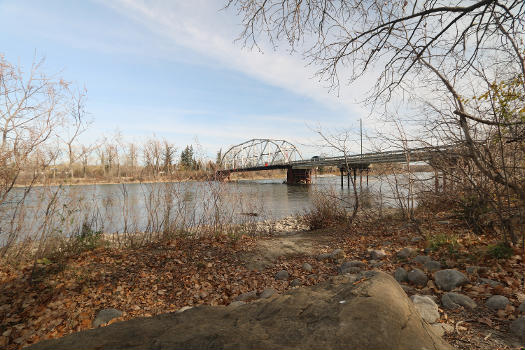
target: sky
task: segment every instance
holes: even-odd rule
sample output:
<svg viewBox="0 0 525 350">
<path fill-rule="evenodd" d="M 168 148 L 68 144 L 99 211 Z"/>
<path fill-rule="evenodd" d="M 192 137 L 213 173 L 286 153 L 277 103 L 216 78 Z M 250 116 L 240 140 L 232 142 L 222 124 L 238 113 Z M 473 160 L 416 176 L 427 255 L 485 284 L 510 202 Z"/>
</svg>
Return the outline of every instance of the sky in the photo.
<svg viewBox="0 0 525 350">
<path fill-rule="evenodd" d="M 80 87 L 88 89 L 87 110 L 93 122 L 89 130 L 82 135 L 82 142 L 89 143 L 119 131 L 126 140 L 139 142 L 152 135 L 172 141 L 180 151 L 188 144 L 199 143 L 203 153 L 211 158 L 217 151 L 253 138 L 284 139 L 296 145 L 306 157 L 329 151 L 318 147 L 321 141 L 315 131 L 319 127 L 328 133 L 350 128 L 358 138 L 359 118 L 366 119 L 368 112 L 358 103 L 371 85 L 366 81 L 331 92 L 313 76 L 317 67 L 309 66 L 299 55 L 292 55 L 284 48 L 273 49 L 262 43 L 262 51 L 246 48 L 237 40 L 242 28 L 234 9 L 222 9 L 225 1 L 217 0 L 167 1 L 115 0 L 111 1 L 51 0 L 0 0 L 0 52 L 10 62 L 29 68 L 34 59 L 45 58 L 44 71 L 49 74 L 57 74 Z M 351 149 L 358 153 L 359 145 L 355 141 Z M 364 121 L 365 133 L 369 125 Z"/>
</svg>

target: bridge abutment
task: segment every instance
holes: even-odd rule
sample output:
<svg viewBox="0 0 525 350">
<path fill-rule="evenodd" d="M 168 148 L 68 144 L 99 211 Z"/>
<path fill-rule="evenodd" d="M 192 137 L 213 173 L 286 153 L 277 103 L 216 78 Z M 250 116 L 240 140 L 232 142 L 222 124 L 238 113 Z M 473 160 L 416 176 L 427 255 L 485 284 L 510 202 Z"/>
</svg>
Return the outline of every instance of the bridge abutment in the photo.
<svg viewBox="0 0 525 350">
<path fill-rule="evenodd" d="M 310 184 L 311 182 L 311 174 L 312 170 L 310 169 L 294 169 L 290 167 L 287 171 L 287 179 L 286 183 L 289 184 Z"/>
</svg>

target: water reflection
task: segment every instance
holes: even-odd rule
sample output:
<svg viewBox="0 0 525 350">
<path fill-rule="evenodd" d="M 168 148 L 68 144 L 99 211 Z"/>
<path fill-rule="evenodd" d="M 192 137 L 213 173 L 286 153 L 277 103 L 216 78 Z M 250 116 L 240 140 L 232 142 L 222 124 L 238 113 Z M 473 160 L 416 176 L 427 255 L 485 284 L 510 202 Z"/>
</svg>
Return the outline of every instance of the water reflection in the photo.
<svg viewBox="0 0 525 350">
<path fill-rule="evenodd" d="M 333 193 L 342 198 L 351 206 L 354 197 L 353 188 L 346 185 L 346 178 L 341 188 L 339 176 L 317 176 L 312 185 L 283 185 L 283 179 L 259 180 L 245 180 L 229 183 L 215 183 L 197 182 L 173 183 L 86 185 L 63 187 L 35 188 L 24 199 L 24 190 L 20 188 L 14 190 L 10 199 L 0 207 L 0 232 L 8 232 L 13 229 L 13 224 L 18 225 L 20 231 L 28 232 L 38 230 L 43 224 L 43 220 L 55 193 L 60 192 L 59 201 L 52 206 L 53 221 L 44 224 L 51 225 L 58 230 L 73 230 L 87 218 L 97 217 L 98 224 L 106 232 L 123 232 L 131 229 L 152 231 L 164 229 L 167 221 L 188 225 L 206 224 L 213 219 L 215 224 L 219 215 L 229 220 L 246 220 L 246 217 L 239 214 L 257 214 L 256 220 L 277 219 L 291 215 L 303 213 L 311 207 L 315 193 Z M 370 176 L 367 187 L 363 180 L 363 187 L 357 189 L 360 196 L 361 207 L 368 208 L 376 206 L 395 207 L 399 202 L 396 191 L 403 196 L 407 193 L 407 176 L 399 176 L 394 179 L 391 175 L 380 178 Z M 417 177 L 424 180 L 418 184 L 428 184 L 432 174 L 419 173 Z"/>
</svg>

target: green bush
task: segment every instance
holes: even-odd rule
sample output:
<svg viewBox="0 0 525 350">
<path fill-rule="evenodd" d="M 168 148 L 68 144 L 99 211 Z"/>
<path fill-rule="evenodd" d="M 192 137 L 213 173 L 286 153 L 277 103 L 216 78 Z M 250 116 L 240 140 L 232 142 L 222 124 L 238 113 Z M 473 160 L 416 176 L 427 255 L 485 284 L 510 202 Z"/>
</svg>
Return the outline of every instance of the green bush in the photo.
<svg viewBox="0 0 525 350">
<path fill-rule="evenodd" d="M 445 248 L 452 253 L 457 251 L 459 246 L 458 239 L 457 235 L 441 233 L 427 237 L 428 248 L 434 251 L 440 250 L 441 248 Z"/>
<path fill-rule="evenodd" d="M 83 223 L 81 230 L 78 234 L 73 236 L 72 239 L 70 249 L 75 253 L 79 253 L 85 251 L 93 250 L 98 247 L 102 245 L 102 230 L 94 231 L 89 224 Z"/>
<path fill-rule="evenodd" d="M 513 253 L 513 251 L 509 244 L 505 242 L 502 242 L 488 246 L 487 253 L 488 255 L 494 258 L 501 259 L 506 259 L 511 257 Z"/>
</svg>

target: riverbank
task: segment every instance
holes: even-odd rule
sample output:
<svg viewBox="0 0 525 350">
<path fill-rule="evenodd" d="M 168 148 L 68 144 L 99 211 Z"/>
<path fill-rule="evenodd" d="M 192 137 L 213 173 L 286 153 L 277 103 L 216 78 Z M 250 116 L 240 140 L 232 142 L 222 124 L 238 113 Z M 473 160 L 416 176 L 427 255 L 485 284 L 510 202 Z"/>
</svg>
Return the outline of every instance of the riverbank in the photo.
<svg viewBox="0 0 525 350">
<path fill-rule="evenodd" d="M 161 183 L 173 183 L 199 181 L 207 181 L 214 180 L 214 172 L 202 171 L 181 171 L 174 175 L 151 177 L 129 177 L 129 176 L 105 178 L 98 177 L 94 178 L 84 178 L 80 177 L 70 178 L 59 178 L 55 179 L 48 177 L 44 181 L 37 179 L 35 182 L 19 180 L 13 187 L 20 188 L 24 188 L 30 186 L 36 187 L 49 186 L 73 186 L 96 185 L 142 184 Z M 258 180 L 270 180 L 281 179 L 285 182 L 287 175 L 286 170 L 280 169 L 275 170 L 265 170 L 250 172 L 245 172 L 231 173 L 229 181 Z M 383 176 L 395 174 L 400 175 L 409 173 L 405 169 L 378 167 L 371 167 L 368 172 L 368 176 Z M 314 177 L 336 177 L 341 175 L 338 168 L 331 169 L 320 172 L 316 171 L 312 172 Z M 414 166 L 410 171 L 414 173 L 429 172 L 429 166 Z M 366 171 L 361 174 L 366 177 Z"/>
<path fill-rule="evenodd" d="M 36 265 L 26 262 L 15 266 L 2 262 L 0 269 L 0 346 L 7 349 L 17 349 L 43 339 L 60 337 L 66 334 L 91 328 L 100 323 L 100 310 L 116 309 L 115 318 L 104 321 L 111 323 L 138 317 L 146 317 L 201 305 L 227 305 L 237 300 L 249 300 L 246 294 L 273 289 L 277 294 L 299 286 L 316 284 L 342 273 L 355 273 L 361 270 L 376 269 L 395 275 L 408 295 L 428 295 L 435 302 L 438 316 L 432 323 L 442 328 L 447 341 L 459 348 L 482 349 L 509 349 L 516 345 L 516 338 L 510 330 L 511 324 L 519 315 L 525 296 L 523 292 L 523 247 L 514 247 L 506 258 L 494 257 L 495 237 L 474 235 L 459 222 L 439 217 L 417 226 L 391 216 L 380 218 L 363 214 L 352 226 L 306 231 L 299 217 L 289 217 L 279 221 L 262 224 L 259 234 L 234 236 L 222 235 L 194 238 L 180 236 L 139 247 L 121 248 L 102 246 L 62 260 L 40 259 Z M 472 310 L 466 307 L 447 309 L 443 304 L 447 291 L 438 283 L 435 270 L 429 269 L 429 260 L 439 264 L 438 270 L 456 270 L 467 278 L 453 288 L 453 292 L 469 297 L 477 306 Z M 487 304 L 493 294 L 505 297 L 503 308 L 492 309 Z M 285 270 L 286 278 L 275 278 Z"/>
</svg>

